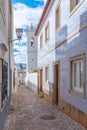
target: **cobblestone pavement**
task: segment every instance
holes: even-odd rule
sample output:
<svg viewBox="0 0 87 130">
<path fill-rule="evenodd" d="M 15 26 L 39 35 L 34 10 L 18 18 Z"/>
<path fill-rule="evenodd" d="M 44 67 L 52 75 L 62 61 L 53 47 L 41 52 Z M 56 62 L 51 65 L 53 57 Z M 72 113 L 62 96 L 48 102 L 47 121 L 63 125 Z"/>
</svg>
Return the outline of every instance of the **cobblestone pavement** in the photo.
<svg viewBox="0 0 87 130">
<path fill-rule="evenodd" d="M 43 99 L 38 97 L 33 91 L 28 88 L 24 86 L 20 86 L 18 89 L 14 103 L 10 111 L 10 113 L 4 127 L 4 130 L 86 130 L 86 129 L 66 115 L 58 110 L 57 106 L 55 106 L 51 105 Z M 40 118 L 44 115 L 50 115 L 54 117 L 56 118 L 52 120 L 47 120 Z"/>
</svg>

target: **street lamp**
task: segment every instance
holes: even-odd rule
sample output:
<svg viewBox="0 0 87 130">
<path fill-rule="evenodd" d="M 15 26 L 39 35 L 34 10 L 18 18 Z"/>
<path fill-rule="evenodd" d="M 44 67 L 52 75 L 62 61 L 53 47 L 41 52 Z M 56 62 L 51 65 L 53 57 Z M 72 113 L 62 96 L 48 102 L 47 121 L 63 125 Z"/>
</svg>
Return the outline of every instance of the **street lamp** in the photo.
<svg viewBox="0 0 87 130">
<path fill-rule="evenodd" d="M 21 37 L 22 39 L 23 29 L 21 28 L 17 28 L 16 30 L 16 34 L 19 41 L 20 42 Z"/>
<path fill-rule="evenodd" d="M 10 92 L 10 101 L 11 99 L 12 89 L 11 84 L 12 86 L 10 79 L 11 81 L 11 72 L 12 74 L 11 69 L 10 63 L 11 65 L 11 59 L 10 61 L 11 57 L 11 56 L 10 52 L 11 54 L 10 50 L 11 52 L 10 48 L 11 50 L 10 46 L 12 43 L 13 42 L 19 40 L 19 43 L 22 38 L 23 30 L 22 28 L 17 28 L 16 31 L 17 38 L 10 41 L 9 44 L 9 80 Z"/>
</svg>

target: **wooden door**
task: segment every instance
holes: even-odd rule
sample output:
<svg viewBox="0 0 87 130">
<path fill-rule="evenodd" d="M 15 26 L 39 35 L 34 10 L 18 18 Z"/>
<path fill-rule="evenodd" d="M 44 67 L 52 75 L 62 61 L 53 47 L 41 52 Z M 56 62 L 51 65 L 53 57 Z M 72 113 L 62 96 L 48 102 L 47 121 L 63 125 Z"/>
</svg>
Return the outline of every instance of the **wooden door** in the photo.
<svg viewBox="0 0 87 130">
<path fill-rule="evenodd" d="M 59 94 L 59 65 L 57 63 L 54 68 L 54 72 L 55 76 L 54 75 L 55 81 L 55 102 L 58 106 Z"/>
</svg>

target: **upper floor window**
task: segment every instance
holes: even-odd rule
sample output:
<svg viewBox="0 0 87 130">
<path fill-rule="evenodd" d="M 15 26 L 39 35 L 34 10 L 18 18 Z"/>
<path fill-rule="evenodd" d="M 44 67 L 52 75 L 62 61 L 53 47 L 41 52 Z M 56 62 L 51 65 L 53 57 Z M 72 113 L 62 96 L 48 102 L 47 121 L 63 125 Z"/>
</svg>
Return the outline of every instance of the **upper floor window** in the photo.
<svg viewBox="0 0 87 130">
<path fill-rule="evenodd" d="M 70 0 L 70 12 L 82 1 L 84 0 Z"/>
<path fill-rule="evenodd" d="M 54 21 L 56 22 L 55 25 L 56 23 L 55 29 L 58 29 L 60 25 L 60 7 L 59 3 L 56 9 L 56 10 L 55 14 L 56 12 L 55 17 L 56 20 Z"/>
<path fill-rule="evenodd" d="M 34 38 L 31 38 L 31 47 L 34 47 Z"/>
<path fill-rule="evenodd" d="M 5 24 L 5 7 L 6 9 L 5 4 L 6 3 L 5 0 L 0 0 L 0 9 L 2 14 L 2 18 L 3 18 Z"/>
<path fill-rule="evenodd" d="M 48 41 L 49 39 L 49 21 L 45 29 L 45 41 Z"/>
<path fill-rule="evenodd" d="M 40 38 L 40 48 L 44 47 L 43 46 L 43 35 L 41 35 Z"/>
</svg>

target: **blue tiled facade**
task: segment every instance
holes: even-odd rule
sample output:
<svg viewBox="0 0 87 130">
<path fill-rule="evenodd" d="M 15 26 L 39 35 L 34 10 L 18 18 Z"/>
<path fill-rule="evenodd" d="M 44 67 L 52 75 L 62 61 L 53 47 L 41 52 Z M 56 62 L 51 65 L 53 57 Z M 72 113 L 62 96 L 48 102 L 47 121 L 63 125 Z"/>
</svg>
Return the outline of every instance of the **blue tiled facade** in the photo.
<svg viewBox="0 0 87 130">
<path fill-rule="evenodd" d="M 55 51 L 56 57 L 56 61 L 59 61 L 60 63 L 60 98 L 66 102 L 67 102 L 76 108 L 80 110 L 85 113 L 87 113 L 87 75 L 85 78 L 85 94 L 86 94 L 85 98 L 82 98 L 76 95 L 77 96 L 75 96 L 69 92 L 70 88 L 70 58 L 76 56 L 83 54 L 85 55 L 86 59 L 86 66 L 85 71 L 86 69 L 86 76 L 87 74 L 87 1 L 85 0 L 83 2 L 72 15 L 70 15 L 69 6 L 69 0 L 65 1 L 66 0 L 61 0 L 61 26 L 60 30 L 56 32 L 55 39 L 55 45 L 58 46 Z M 65 38 L 65 42 L 64 40 Z"/>
</svg>

